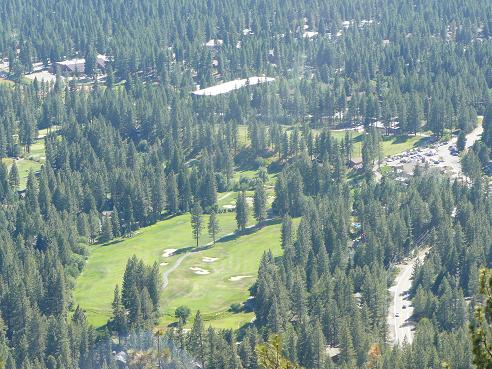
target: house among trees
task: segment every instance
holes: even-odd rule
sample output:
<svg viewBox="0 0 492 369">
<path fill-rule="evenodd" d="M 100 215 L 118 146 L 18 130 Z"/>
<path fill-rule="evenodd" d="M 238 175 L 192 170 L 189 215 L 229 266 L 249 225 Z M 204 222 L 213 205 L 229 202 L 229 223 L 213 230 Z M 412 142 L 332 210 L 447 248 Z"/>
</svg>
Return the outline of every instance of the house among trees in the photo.
<svg viewBox="0 0 492 369">
<path fill-rule="evenodd" d="M 56 62 L 52 65 L 52 72 L 55 73 L 57 69 L 59 69 L 61 73 L 76 74 L 80 74 L 84 73 L 85 63 L 85 59 L 75 58 L 77 59 L 72 59 L 64 61 Z"/>
<path fill-rule="evenodd" d="M 381 134 L 388 135 L 397 135 L 399 132 L 399 122 L 395 121 L 391 121 L 388 125 L 381 121 L 375 121 L 371 126 L 377 130 L 381 132 Z"/>
<path fill-rule="evenodd" d="M 211 39 L 204 45 L 207 47 L 213 48 L 215 47 L 219 47 L 223 45 L 223 40 L 221 39 Z"/>
<path fill-rule="evenodd" d="M 84 74 L 86 70 L 85 63 L 86 65 L 86 58 L 75 58 L 67 60 L 56 62 L 52 65 L 51 72 L 55 73 L 58 68 L 62 74 Z M 109 58 L 105 55 L 98 54 L 95 59 L 96 68 L 102 71 L 104 71 Z"/>
</svg>

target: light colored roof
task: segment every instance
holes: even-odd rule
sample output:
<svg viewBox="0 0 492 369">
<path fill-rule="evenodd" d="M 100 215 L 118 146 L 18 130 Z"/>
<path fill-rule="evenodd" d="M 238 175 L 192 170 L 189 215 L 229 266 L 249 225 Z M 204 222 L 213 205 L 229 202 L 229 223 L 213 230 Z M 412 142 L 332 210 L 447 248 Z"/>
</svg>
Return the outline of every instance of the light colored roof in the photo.
<svg viewBox="0 0 492 369">
<path fill-rule="evenodd" d="M 191 92 L 195 95 L 208 96 L 214 96 L 230 92 L 237 89 L 241 88 L 247 85 L 254 85 L 263 83 L 267 83 L 275 80 L 274 78 L 268 77 L 251 77 L 247 79 L 239 79 L 227 82 L 222 83 L 217 85 L 202 89 Z"/>
<path fill-rule="evenodd" d="M 306 38 L 310 38 L 314 37 L 318 35 L 318 32 L 312 31 L 307 31 L 303 33 L 303 37 Z"/>
<path fill-rule="evenodd" d="M 210 39 L 205 45 L 205 46 L 210 47 L 221 46 L 223 44 L 223 40 L 219 39 Z"/>
<path fill-rule="evenodd" d="M 76 58 L 74 59 L 73 59 L 57 62 L 57 64 L 67 66 L 72 66 L 78 64 L 83 64 L 85 63 L 85 59 L 81 58 Z"/>
</svg>

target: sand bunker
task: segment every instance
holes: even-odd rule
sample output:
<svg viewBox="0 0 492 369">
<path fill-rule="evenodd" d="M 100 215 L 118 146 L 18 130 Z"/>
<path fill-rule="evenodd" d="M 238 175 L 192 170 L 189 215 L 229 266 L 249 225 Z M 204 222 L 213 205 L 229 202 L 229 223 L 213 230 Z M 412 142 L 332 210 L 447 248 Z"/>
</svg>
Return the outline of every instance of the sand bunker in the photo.
<svg viewBox="0 0 492 369">
<path fill-rule="evenodd" d="M 199 267 L 190 267 L 190 271 L 191 269 L 195 274 L 200 275 L 205 275 L 210 274 L 210 271 L 203 269 Z"/>
<path fill-rule="evenodd" d="M 165 266 L 169 264 L 167 262 L 163 262 L 159 264 L 161 265 L 159 266 Z"/>
<path fill-rule="evenodd" d="M 162 255 L 162 257 L 167 258 L 173 256 L 173 254 L 178 250 L 176 249 L 168 249 L 164 250 L 164 251 Z"/>
<path fill-rule="evenodd" d="M 210 257 L 203 257 L 202 260 L 203 262 L 208 263 L 212 263 L 218 260 L 220 258 Z"/>
<path fill-rule="evenodd" d="M 246 278 L 251 278 L 254 276 L 248 275 L 244 275 L 246 276 L 239 275 L 241 276 L 234 276 L 229 278 L 229 280 L 234 282 L 235 281 L 239 281 Z"/>
</svg>

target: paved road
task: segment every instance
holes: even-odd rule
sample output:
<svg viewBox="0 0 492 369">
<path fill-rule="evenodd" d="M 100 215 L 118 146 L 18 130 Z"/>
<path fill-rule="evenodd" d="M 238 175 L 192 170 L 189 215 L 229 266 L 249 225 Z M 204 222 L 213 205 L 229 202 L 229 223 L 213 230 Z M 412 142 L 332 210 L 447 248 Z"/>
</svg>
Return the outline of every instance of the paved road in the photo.
<svg viewBox="0 0 492 369">
<path fill-rule="evenodd" d="M 453 137 L 448 143 L 447 145 L 440 146 L 436 149 L 437 151 L 437 155 L 445 161 L 439 164 L 440 167 L 446 167 L 450 168 L 450 174 L 454 177 L 458 176 L 460 177 L 463 175 L 459 156 L 454 156 L 450 154 L 449 146 L 455 146 L 457 141 L 457 137 Z M 479 124 L 475 129 L 466 136 L 466 143 L 465 148 L 467 149 L 471 147 L 480 137 L 483 131 L 483 125 Z"/>
<path fill-rule="evenodd" d="M 412 343 L 415 325 L 411 318 L 414 310 L 409 296 L 412 280 L 412 273 L 417 260 L 423 261 L 429 249 L 424 249 L 418 253 L 418 255 L 407 262 L 397 265 L 399 272 L 395 280 L 394 284 L 389 290 L 391 294 L 391 302 L 388 315 L 388 323 L 390 330 L 390 339 L 395 345 L 404 343 L 405 338 L 408 343 Z"/>
</svg>

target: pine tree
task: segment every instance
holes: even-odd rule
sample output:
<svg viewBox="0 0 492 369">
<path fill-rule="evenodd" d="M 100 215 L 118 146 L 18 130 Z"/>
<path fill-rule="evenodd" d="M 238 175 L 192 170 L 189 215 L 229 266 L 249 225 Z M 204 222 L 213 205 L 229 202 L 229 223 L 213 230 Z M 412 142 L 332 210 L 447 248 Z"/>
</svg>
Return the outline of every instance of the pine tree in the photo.
<svg viewBox="0 0 492 369">
<path fill-rule="evenodd" d="M 341 325 L 340 332 L 340 361 L 348 365 L 348 367 L 354 367 L 356 362 L 356 353 L 353 346 L 352 336 L 347 322 L 343 321 Z"/>
<path fill-rule="evenodd" d="M 107 216 L 103 216 L 102 224 L 102 228 L 100 238 L 100 242 L 104 243 L 110 241 L 113 237 L 113 231 L 111 219 Z"/>
<path fill-rule="evenodd" d="M 486 300 L 483 303 L 477 306 L 475 312 L 475 316 L 476 322 L 470 325 L 470 327 L 472 338 L 473 362 L 478 368 L 488 368 L 492 367 L 492 354 L 490 348 L 491 343 L 490 340 L 492 329 L 492 270 L 483 269 L 480 273 L 480 292 Z"/>
<path fill-rule="evenodd" d="M 215 245 L 217 232 L 218 233 L 220 231 L 220 227 L 217 214 L 214 208 L 210 213 L 210 215 L 208 225 L 208 233 L 211 238 L 212 238 L 213 242 L 214 246 Z"/>
<path fill-rule="evenodd" d="M 196 247 L 200 246 L 199 245 L 199 239 L 202 231 L 203 221 L 203 211 L 198 201 L 195 201 L 195 202 L 191 210 L 191 222 L 193 238 L 196 240 Z"/>
<path fill-rule="evenodd" d="M 236 220 L 238 231 L 241 232 L 245 230 L 247 225 L 248 219 L 248 207 L 245 194 L 244 192 L 240 192 L 236 200 Z"/>
<path fill-rule="evenodd" d="M 18 169 L 15 161 L 14 161 L 11 167 L 9 174 L 9 182 L 10 186 L 14 191 L 17 190 L 20 184 L 20 181 Z"/>
<path fill-rule="evenodd" d="M 492 149 L 492 103 L 489 103 L 489 104 L 484 115 L 483 122 L 483 130 L 482 139 L 485 144 L 491 149 Z"/>
<path fill-rule="evenodd" d="M 463 130 L 459 130 L 461 131 L 459 132 L 456 145 L 458 152 L 462 152 L 465 148 L 466 144 L 466 135 L 464 131 Z"/>
<path fill-rule="evenodd" d="M 258 181 L 256 185 L 253 202 L 255 219 L 256 219 L 259 225 L 266 219 L 266 211 L 267 195 L 262 182 Z"/>
<path fill-rule="evenodd" d="M 168 211 L 172 214 L 176 214 L 179 210 L 179 203 L 178 190 L 177 186 L 176 177 L 174 173 L 172 173 L 168 176 L 167 183 L 167 207 Z"/>
<path fill-rule="evenodd" d="M 114 296 L 112 304 L 113 314 L 112 319 L 109 324 L 112 330 L 113 330 L 117 333 L 120 344 L 122 337 L 126 336 L 128 329 L 125 309 L 121 301 L 118 285 L 116 285 L 114 292 Z"/>
<path fill-rule="evenodd" d="M 199 363 L 200 363 L 202 368 L 205 368 L 205 346 L 204 327 L 200 311 L 198 310 L 195 316 L 192 328 L 189 335 L 189 341 L 188 346 L 191 353 L 197 358 Z"/>
<path fill-rule="evenodd" d="M 293 245 L 293 238 L 292 221 L 291 217 L 289 215 L 285 215 L 282 219 L 281 236 L 281 244 L 283 249 L 285 250 Z"/>
<path fill-rule="evenodd" d="M 282 351 L 282 341 L 280 336 L 276 335 L 271 337 L 267 342 L 257 347 L 259 366 L 260 369 L 298 369 L 301 368 L 284 358 Z"/>
<path fill-rule="evenodd" d="M 114 208 L 112 213 L 111 215 L 111 219 L 113 235 L 116 237 L 122 236 L 121 235 L 121 231 L 119 214 L 116 208 Z"/>
</svg>

